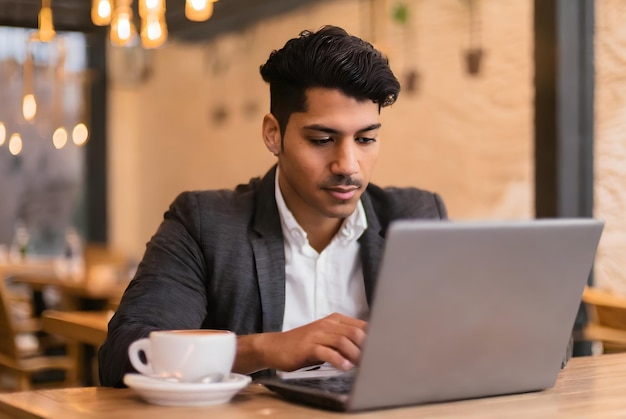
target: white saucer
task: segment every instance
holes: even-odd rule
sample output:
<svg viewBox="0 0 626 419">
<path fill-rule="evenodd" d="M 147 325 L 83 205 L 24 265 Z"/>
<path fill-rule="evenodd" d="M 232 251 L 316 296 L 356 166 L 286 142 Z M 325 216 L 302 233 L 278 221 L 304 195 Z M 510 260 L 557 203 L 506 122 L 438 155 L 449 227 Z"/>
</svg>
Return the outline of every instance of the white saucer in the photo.
<svg viewBox="0 0 626 419">
<path fill-rule="evenodd" d="M 179 383 L 135 373 L 129 373 L 124 376 L 124 383 L 138 393 L 141 398 L 150 403 L 167 406 L 204 406 L 220 404 L 230 401 L 233 396 L 251 382 L 251 377 L 233 373 L 223 381 L 215 383 Z"/>
</svg>

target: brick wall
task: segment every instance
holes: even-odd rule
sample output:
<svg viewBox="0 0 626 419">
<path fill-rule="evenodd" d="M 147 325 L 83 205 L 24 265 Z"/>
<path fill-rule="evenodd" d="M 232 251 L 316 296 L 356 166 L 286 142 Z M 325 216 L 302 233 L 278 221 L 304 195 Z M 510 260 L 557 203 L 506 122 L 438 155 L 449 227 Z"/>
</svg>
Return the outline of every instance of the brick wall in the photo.
<svg viewBox="0 0 626 419">
<path fill-rule="evenodd" d="M 596 33 L 595 46 L 596 63 L 595 170 L 595 216 L 605 220 L 605 227 L 596 262 L 595 274 L 596 285 L 626 294 L 626 75 L 626 25 L 626 3 L 621 0 L 604 0 L 596 3 Z"/>
</svg>

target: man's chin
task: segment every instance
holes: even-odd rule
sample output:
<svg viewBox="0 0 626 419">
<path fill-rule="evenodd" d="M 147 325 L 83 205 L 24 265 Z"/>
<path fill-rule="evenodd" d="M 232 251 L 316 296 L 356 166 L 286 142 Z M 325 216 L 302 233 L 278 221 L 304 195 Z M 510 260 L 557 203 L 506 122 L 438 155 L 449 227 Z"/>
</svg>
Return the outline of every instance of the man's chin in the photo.
<svg viewBox="0 0 626 419">
<path fill-rule="evenodd" d="M 355 211 L 358 199 L 351 199 L 344 201 L 338 201 L 338 203 L 329 208 L 325 211 L 327 216 L 331 218 L 345 218 L 351 215 Z"/>
</svg>

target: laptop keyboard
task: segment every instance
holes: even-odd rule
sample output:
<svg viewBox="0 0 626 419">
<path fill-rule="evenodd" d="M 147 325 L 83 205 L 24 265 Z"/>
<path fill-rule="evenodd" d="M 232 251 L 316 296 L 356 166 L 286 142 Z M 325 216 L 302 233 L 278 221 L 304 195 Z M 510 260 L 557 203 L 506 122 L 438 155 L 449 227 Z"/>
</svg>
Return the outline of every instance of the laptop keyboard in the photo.
<svg viewBox="0 0 626 419">
<path fill-rule="evenodd" d="M 354 374 L 341 374 L 328 377 L 306 378 L 289 379 L 288 382 L 306 387 L 313 388 L 329 392 L 343 394 L 347 394 L 350 392 L 354 378 Z"/>
</svg>

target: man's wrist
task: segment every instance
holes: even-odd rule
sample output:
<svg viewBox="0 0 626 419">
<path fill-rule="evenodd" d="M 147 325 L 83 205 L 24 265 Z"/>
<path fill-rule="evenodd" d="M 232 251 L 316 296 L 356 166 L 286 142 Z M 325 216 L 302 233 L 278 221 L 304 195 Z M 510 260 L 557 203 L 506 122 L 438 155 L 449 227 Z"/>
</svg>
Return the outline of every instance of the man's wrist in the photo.
<svg viewBox="0 0 626 419">
<path fill-rule="evenodd" d="M 233 371 L 240 373 L 250 374 L 260 370 L 267 369 L 269 365 L 267 358 L 267 341 L 271 333 L 260 333 L 241 336 L 238 337 L 237 346 L 237 354 Z"/>
</svg>

